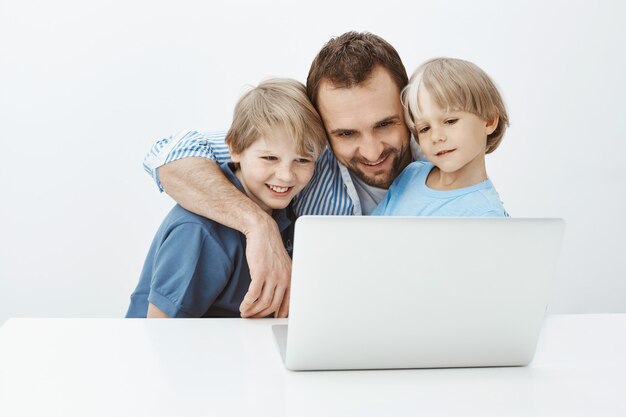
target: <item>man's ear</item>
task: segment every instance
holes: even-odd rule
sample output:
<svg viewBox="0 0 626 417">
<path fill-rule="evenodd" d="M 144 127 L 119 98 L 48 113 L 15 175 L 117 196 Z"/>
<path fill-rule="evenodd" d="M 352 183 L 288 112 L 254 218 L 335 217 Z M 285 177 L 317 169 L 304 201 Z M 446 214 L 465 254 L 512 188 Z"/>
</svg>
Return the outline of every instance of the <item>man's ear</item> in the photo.
<svg viewBox="0 0 626 417">
<path fill-rule="evenodd" d="M 492 118 L 487 120 L 486 119 L 485 132 L 487 136 L 488 136 L 494 132 L 498 126 L 499 122 L 499 116 L 497 115 Z"/>
</svg>

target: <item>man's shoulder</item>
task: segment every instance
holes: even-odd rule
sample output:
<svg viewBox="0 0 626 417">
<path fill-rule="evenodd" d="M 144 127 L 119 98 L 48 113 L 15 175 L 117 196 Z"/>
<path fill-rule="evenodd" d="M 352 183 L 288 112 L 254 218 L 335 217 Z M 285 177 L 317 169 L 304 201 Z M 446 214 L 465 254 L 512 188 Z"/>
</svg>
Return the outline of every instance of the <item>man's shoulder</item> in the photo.
<svg viewBox="0 0 626 417">
<path fill-rule="evenodd" d="M 338 161 L 330 148 L 326 147 L 317 159 L 313 176 L 308 184 L 296 197 L 294 201 L 294 209 L 297 215 L 336 215 L 340 214 L 347 215 L 352 214 L 352 210 L 353 204 L 348 192 L 344 178 Z"/>
<path fill-rule="evenodd" d="M 318 158 L 316 162 L 316 165 L 337 166 L 337 162 L 338 162 L 332 150 L 329 146 L 326 146 Z"/>
</svg>

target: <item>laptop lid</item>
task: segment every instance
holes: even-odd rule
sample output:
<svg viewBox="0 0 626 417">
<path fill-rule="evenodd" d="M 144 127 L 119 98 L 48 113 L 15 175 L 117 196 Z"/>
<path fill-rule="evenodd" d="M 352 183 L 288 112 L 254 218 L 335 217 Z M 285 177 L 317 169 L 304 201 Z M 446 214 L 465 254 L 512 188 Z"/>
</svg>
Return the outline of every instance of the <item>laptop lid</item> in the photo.
<svg viewBox="0 0 626 417">
<path fill-rule="evenodd" d="M 285 363 L 292 370 L 415 368 L 527 365 L 532 359 L 547 304 L 549 286 L 555 272 L 564 229 L 563 219 L 390 217 L 358 216 L 303 216 L 297 220 L 294 241 L 290 311 Z"/>
</svg>

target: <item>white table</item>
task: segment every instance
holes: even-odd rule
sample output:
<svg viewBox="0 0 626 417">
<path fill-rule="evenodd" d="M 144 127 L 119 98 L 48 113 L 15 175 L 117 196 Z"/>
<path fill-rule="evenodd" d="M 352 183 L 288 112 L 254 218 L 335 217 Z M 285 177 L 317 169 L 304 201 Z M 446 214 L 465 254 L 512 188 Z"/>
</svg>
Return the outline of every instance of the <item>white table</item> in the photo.
<svg viewBox="0 0 626 417">
<path fill-rule="evenodd" d="M 0 330 L 0 417 L 25 416 L 169 416 L 352 416 L 584 416 L 605 417 L 626 415 L 626 314 L 608 315 L 573 315 L 551 316 L 545 322 L 535 359 L 530 367 L 370 371 L 291 372 L 284 369 L 270 326 L 287 320 L 199 319 L 184 320 L 96 319 L 9 319 Z"/>
</svg>

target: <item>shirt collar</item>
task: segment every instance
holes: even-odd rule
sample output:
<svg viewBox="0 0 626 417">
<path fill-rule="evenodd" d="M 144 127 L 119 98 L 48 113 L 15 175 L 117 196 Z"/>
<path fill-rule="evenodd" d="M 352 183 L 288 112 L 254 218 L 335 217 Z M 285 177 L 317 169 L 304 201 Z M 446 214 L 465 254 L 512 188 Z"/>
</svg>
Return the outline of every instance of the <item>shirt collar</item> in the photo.
<svg viewBox="0 0 626 417">
<path fill-rule="evenodd" d="M 362 209 L 359 197 L 351 176 L 347 167 L 339 162 L 331 150 L 332 157 L 338 166 L 344 183 L 349 196 L 353 204 L 353 215 L 362 215 Z M 416 140 L 411 133 L 409 145 L 413 161 L 422 161 L 426 160 L 422 153 Z"/>
</svg>

